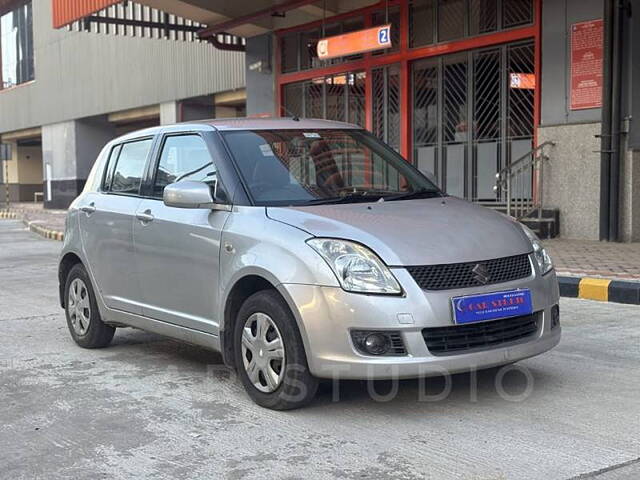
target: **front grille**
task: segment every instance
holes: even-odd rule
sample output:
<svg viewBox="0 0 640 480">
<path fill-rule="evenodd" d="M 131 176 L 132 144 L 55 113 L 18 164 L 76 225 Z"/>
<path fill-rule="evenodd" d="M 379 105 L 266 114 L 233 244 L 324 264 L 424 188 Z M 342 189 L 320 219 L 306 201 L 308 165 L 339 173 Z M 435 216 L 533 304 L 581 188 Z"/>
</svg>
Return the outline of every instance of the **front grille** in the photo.
<svg viewBox="0 0 640 480">
<path fill-rule="evenodd" d="M 444 327 L 424 328 L 422 332 L 427 347 L 432 354 L 438 356 L 466 353 L 471 350 L 486 349 L 521 340 L 534 335 L 538 332 L 540 313 L 530 315 L 463 325 Z"/>
<path fill-rule="evenodd" d="M 527 254 L 490 260 L 465 263 L 419 266 L 406 267 L 408 271 L 421 288 L 427 290 L 442 290 L 464 288 L 495 284 L 525 278 L 531 275 L 531 265 Z M 473 270 L 479 263 L 486 267 L 486 281 L 482 282 Z"/>
</svg>

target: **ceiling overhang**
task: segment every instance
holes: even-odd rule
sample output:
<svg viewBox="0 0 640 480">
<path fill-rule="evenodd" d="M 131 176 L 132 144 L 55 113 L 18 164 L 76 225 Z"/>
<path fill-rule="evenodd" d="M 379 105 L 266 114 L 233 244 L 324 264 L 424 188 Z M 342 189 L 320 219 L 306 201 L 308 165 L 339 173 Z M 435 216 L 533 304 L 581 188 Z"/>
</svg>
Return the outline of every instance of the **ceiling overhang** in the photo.
<svg viewBox="0 0 640 480">
<path fill-rule="evenodd" d="M 281 29 L 293 27 L 379 3 L 380 0 L 259 0 L 232 2 L 228 0 L 139 0 L 135 2 L 208 26 L 203 30 L 204 37 L 224 33 L 246 38 Z M 104 8 L 122 2 L 117 0 L 52 0 L 54 9 L 54 26 L 58 28 L 88 16 Z M 9 0 L 0 0 L 1 5 Z"/>
<path fill-rule="evenodd" d="M 24 0 L 0 0 L 0 16 L 10 11 L 24 3 Z"/>
</svg>

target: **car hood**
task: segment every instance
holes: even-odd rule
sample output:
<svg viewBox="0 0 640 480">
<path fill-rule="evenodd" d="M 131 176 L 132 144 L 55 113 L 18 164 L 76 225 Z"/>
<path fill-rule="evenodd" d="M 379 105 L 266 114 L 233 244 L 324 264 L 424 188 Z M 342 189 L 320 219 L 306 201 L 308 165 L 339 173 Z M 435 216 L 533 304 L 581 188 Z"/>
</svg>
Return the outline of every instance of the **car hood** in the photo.
<svg viewBox="0 0 640 480">
<path fill-rule="evenodd" d="M 432 199 L 290 207 L 267 207 L 267 214 L 270 218 L 301 229 L 314 236 L 346 239 L 361 243 L 372 249 L 390 266 L 425 265 L 480 261 L 532 252 L 532 245 L 518 224 L 507 217 L 492 210 L 452 197 Z"/>
</svg>

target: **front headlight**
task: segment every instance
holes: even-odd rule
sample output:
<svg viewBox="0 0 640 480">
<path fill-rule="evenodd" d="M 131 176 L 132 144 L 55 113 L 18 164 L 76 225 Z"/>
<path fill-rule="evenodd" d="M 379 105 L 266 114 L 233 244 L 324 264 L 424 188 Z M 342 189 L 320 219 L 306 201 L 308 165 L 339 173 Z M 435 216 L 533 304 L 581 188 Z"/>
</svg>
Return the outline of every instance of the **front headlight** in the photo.
<svg viewBox="0 0 640 480">
<path fill-rule="evenodd" d="M 550 256 L 535 233 L 525 226 L 521 224 L 523 230 L 531 242 L 532 243 L 534 256 L 539 267 L 541 274 L 544 275 L 550 271 L 553 267 L 553 263 Z"/>
<path fill-rule="evenodd" d="M 402 291 L 397 281 L 386 265 L 369 249 L 359 244 L 344 240 L 321 238 L 314 238 L 307 241 L 308 245 L 321 255 L 333 271 L 343 289 L 347 291 L 361 293 L 398 294 Z"/>
</svg>

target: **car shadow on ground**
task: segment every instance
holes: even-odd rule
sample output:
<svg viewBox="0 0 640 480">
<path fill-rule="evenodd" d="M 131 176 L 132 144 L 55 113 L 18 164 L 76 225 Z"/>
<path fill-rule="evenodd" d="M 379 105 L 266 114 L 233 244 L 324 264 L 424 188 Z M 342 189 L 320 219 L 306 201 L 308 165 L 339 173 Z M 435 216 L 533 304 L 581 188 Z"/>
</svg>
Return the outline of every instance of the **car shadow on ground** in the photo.
<svg viewBox="0 0 640 480">
<path fill-rule="evenodd" d="M 398 403 L 415 406 L 422 405 L 431 405 L 439 403 L 474 404 L 480 406 L 485 402 L 494 405 L 496 401 L 501 399 L 506 403 L 522 402 L 545 390 L 551 385 L 559 382 L 555 375 L 543 369 L 530 367 L 525 364 L 514 364 L 504 367 L 497 367 L 470 372 L 416 379 L 363 381 L 364 380 L 343 380 L 338 383 L 331 381 L 322 382 L 313 406 L 321 408 L 337 402 L 344 404 L 368 403 L 380 406 L 388 405 L 394 409 Z"/>
<path fill-rule="evenodd" d="M 554 369 L 546 369 L 523 362 L 471 372 L 417 379 L 387 380 L 368 381 L 364 380 L 321 380 L 315 400 L 306 408 L 317 409 L 326 409 L 336 405 L 348 406 L 369 404 L 378 409 L 386 407 L 395 408 L 400 404 L 414 408 L 421 405 L 427 407 L 437 403 L 480 406 L 502 400 L 506 404 L 526 401 L 561 383 Z M 204 348 L 135 329 L 126 328 L 118 331 L 109 350 L 113 360 L 145 364 L 157 361 L 160 356 L 165 364 L 196 376 L 201 375 L 215 388 L 216 382 L 226 382 L 226 386 L 243 395 L 242 388 L 236 374 L 224 365 L 220 353 Z"/>
</svg>

